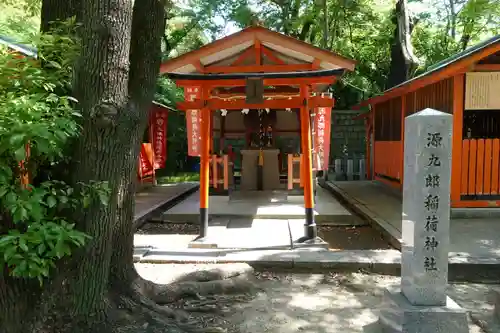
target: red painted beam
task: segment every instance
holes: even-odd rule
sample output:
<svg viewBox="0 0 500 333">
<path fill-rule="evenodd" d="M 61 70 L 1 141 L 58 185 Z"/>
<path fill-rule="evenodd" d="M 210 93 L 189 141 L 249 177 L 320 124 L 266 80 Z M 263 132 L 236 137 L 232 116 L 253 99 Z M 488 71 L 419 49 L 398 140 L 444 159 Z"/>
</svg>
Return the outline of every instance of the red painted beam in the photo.
<svg viewBox="0 0 500 333">
<path fill-rule="evenodd" d="M 314 68 L 309 64 L 293 64 L 289 65 L 253 65 L 231 66 L 211 66 L 205 67 L 205 73 L 248 73 L 271 72 L 290 72 L 311 70 Z"/>
<path fill-rule="evenodd" d="M 291 78 L 268 78 L 263 80 L 263 84 L 266 86 L 289 86 L 298 85 L 331 84 L 335 83 L 337 78 L 334 76 L 325 76 L 323 77 L 313 77 Z M 182 87 L 202 86 L 207 88 L 224 87 L 241 87 L 246 86 L 246 79 L 223 79 L 221 80 L 177 80 L 176 82 L 177 86 Z"/>
<path fill-rule="evenodd" d="M 299 108 L 304 105 L 304 99 L 300 97 L 293 97 L 285 99 L 276 99 L 266 100 L 262 103 L 256 104 L 250 104 L 246 103 L 245 99 L 226 100 L 218 99 L 211 99 L 206 102 L 206 104 L 201 100 L 197 100 L 190 102 L 181 102 L 177 104 L 178 109 L 183 110 L 192 110 L 201 109 L 205 107 L 212 110 L 219 109 L 235 110 L 248 109 L 274 109 Z M 314 96 L 309 98 L 309 102 L 308 104 L 311 109 L 319 107 L 333 107 L 334 103 L 334 99 L 329 97 Z"/>
</svg>

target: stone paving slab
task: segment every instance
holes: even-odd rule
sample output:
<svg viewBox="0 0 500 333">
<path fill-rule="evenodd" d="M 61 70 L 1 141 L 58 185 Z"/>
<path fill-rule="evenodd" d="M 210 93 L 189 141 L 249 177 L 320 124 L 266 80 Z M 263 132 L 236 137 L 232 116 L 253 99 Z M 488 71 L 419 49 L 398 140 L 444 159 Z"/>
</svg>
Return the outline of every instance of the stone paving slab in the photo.
<svg viewBox="0 0 500 333">
<path fill-rule="evenodd" d="M 321 183 L 324 187 L 338 196 L 352 209 L 385 235 L 393 247 L 400 249 L 402 240 L 401 231 L 401 200 L 390 193 L 384 192 L 376 182 L 368 181 L 332 182 L 328 181 Z"/>
<path fill-rule="evenodd" d="M 287 248 L 291 246 L 290 233 L 289 234 L 288 220 L 276 219 L 260 219 L 234 218 L 229 220 L 228 225 L 221 225 L 216 227 L 210 226 L 208 231 L 208 235 L 205 242 L 216 244 L 218 248 L 258 249 L 260 248 L 283 247 Z"/>
<path fill-rule="evenodd" d="M 291 219 L 304 218 L 304 203 L 303 196 L 288 196 L 287 202 L 264 202 L 258 198 L 250 198 L 247 200 L 230 200 L 228 196 L 210 196 L 209 201 L 209 213 L 211 218 L 226 217 L 250 217 L 260 219 Z M 341 204 L 326 190 L 318 186 L 317 193 L 317 199 L 315 207 L 315 211 L 316 221 L 321 224 L 344 225 L 366 225 L 367 223 L 349 211 Z M 199 193 L 194 193 L 181 203 L 173 207 L 164 213 L 160 219 L 165 222 L 198 223 L 199 217 L 198 213 L 199 209 Z"/>
<path fill-rule="evenodd" d="M 136 226 L 149 219 L 159 210 L 166 206 L 171 202 L 185 195 L 194 191 L 199 187 L 199 183 L 189 182 L 184 183 L 168 184 L 148 187 L 139 192 L 136 193 L 135 198 L 135 208 L 134 223 Z"/>
<path fill-rule="evenodd" d="M 134 246 L 140 248 L 144 247 L 155 248 L 163 248 L 167 247 L 172 250 L 182 250 L 186 248 L 189 243 L 195 239 L 198 235 L 192 235 L 186 234 L 176 235 L 173 238 L 172 235 L 166 234 L 134 234 Z"/>
<path fill-rule="evenodd" d="M 377 182 L 371 181 L 333 182 L 328 181 L 321 184 L 333 192 L 350 208 L 365 218 L 374 227 L 384 234 L 391 245 L 397 249 L 401 249 L 402 237 L 401 233 L 402 215 L 401 198 L 392 194 L 390 190 Z M 451 218 L 450 225 L 450 254 L 453 262 L 460 263 L 482 263 L 491 264 L 500 262 L 500 224 L 497 219 L 489 217 L 477 218 Z"/>
<path fill-rule="evenodd" d="M 315 248 L 271 250 L 217 249 L 199 249 L 169 250 L 157 248 L 150 248 L 145 251 L 141 247 L 134 256 L 136 262 L 145 263 L 172 263 L 181 264 L 204 263 L 246 263 L 263 267 L 278 269 L 283 268 L 296 269 L 300 271 L 338 271 L 342 272 L 362 270 L 379 274 L 400 275 L 401 257 L 400 251 L 394 250 L 361 250 L 331 251 L 320 248 Z M 500 261 L 486 261 L 469 258 L 465 262 L 454 253 L 450 253 L 449 263 L 450 267 L 450 280 L 465 281 L 493 282 L 500 279 Z"/>
<path fill-rule="evenodd" d="M 181 249 L 189 247 L 196 247 L 200 248 L 215 247 L 219 249 L 289 249 L 301 247 L 318 247 L 317 243 L 304 246 L 298 246 L 295 241 L 304 236 L 304 230 L 305 219 L 290 220 L 286 219 L 256 219 L 248 217 L 218 217 L 212 219 L 208 225 L 208 232 L 202 244 L 196 242 L 197 235 L 171 234 L 134 234 L 134 245 L 139 247 L 150 246 L 157 248 Z M 327 247 L 329 245 L 324 242 L 323 246 Z"/>
<path fill-rule="evenodd" d="M 191 249 L 188 251 L 168 251 L 160 249 L 151 249 L 145 254 L 141 256 L 139 262 L 146 263 L 244 263 L 283 268 L 285 267 L 301 269 L 327 269 L 354 270 L 365 269 L 370 271 L 377 257 L 382 256 L 382 254 L 371 251 L 358 250 L 346 251 L 329 251 L 322 248 L 306 248 L 308 249 L 286 250 L 246 250 Z M 395 256 L 394 250 L 387 250 L 388 256 Z M 383 262 L 378 265 L 386 264 Z"/>
</svg>

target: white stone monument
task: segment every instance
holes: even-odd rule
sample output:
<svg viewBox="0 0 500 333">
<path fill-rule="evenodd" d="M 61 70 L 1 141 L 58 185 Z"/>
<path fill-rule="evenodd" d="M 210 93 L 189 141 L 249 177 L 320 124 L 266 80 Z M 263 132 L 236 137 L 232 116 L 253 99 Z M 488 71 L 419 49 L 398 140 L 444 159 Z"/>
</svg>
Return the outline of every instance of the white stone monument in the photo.
<svg viewBox="0 0 500 333">
<path fill-rule="evenodd" d="M 448 263 L 450 216 L 451 157 L 452 145 L 452 115 L 431 109 L 426 109 L 405 118 L 404 160 L 404 184 L 403 188 L 401 290 L 386 291 L 383 305 L 380 313 L 379 322 L 384 332 L 427 333 L 469 333 L 466 312 L 445 294 L 448 283 Z"/>
</svg>

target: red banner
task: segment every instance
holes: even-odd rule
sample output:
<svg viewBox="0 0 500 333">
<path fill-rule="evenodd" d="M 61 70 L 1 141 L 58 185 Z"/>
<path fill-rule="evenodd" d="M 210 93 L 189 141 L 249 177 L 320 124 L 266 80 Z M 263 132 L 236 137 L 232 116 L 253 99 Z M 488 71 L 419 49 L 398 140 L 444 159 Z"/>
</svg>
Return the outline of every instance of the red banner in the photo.
<svg viewBox="0 0 500 333">
<path fill-rule="evenodd" d="M 153 165 L 152 164 L 148 155 L 148 149 L 147 149 L 149 144 L 142 144 L 140 153 L 139 158 L 140 176 L 145 177 L 143 176 L 148 176 L 154 173 Z"/>
<path fill-rule="evenodd" d="M 314 150 L 316 157 L 313 159 L 316 170 L 328 170 L 330 147 L 331 119 L 331 107 L 324 107 L 322 108 L 317 108 L 316 110 L 314 124 L 314 143 L 315 145 Z"/>
<path fill-rule="evenodd" d="M 188 144 L 188 156 L 200 156 L 200 110 L 186 110 L 186 124 Z M 185 87 L 185 101 L 193 101 L 201 97 L 201 87 Z"/>
<path fill-rule="evenodd" d="M 153 148 L 154 154 L 154 169 L 160 169 L 165 167 L 167 156 L 167 129 L 168 113 L 167 109 L 161 107 L 157 105 L 153 105 L 152 110 L 150 114 L 150 130 L 151 140 Z"/>
</svg>

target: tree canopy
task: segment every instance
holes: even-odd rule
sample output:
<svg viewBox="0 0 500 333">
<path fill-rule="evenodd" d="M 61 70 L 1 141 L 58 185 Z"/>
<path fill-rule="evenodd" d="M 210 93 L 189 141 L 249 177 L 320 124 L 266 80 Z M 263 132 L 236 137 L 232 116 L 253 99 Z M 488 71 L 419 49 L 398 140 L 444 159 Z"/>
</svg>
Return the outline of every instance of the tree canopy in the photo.
<svg viewBox="0 0 500 333">
<path fill-rule="evenodd" d="M 377 94 L 388 88 L 388 80 L 391 58 L 391 46 L 394 42 L 394 0 L 192 0 L 172 3 L 168 8 L 166 29 L 162 42 L 163 60 L 192 50 L 229 33 L 252 24 L 259 24 L 318 46 L 337 52 L 358 62 L 355 72 L 345 76 L 337 88 L 338 107 L 347 108 L 364 98 Z M 495 0 L 408 0 L 412 25 L 411 39 L 419 64 L 415 75 L 424 71 L 430 66 L 482 40 L 500 33 L 500 3 Z M 11 1 L 3 0 L 0 18 L 0 35 L 12 36 L 27 41 L 38 29 L 40 2 L 32 0 Z M 160 78 L 158 99 L 170 106 L 175 107 L 175 102 L 181 96 L 166 79 Z"/>
</svg>

